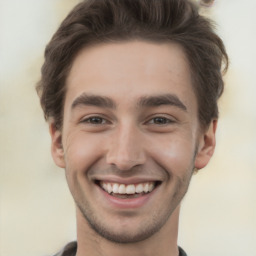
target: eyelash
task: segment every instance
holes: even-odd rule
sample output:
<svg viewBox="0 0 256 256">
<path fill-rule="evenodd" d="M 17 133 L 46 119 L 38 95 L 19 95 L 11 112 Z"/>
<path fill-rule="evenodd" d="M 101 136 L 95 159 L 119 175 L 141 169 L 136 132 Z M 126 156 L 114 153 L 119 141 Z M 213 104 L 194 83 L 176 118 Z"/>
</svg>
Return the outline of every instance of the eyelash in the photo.
<svg viewBox="0 0 256 256">
<path fill-rule="evenodd" d="M 90 117 L 89 117 L 85 119 L 84 119 L 80 122 L 84 123 L 88 123 L 94 125 L 100 125 L 108 123 L 106 119 L 102 117 L 98 116 L 92 116 Z M 91 120 L 96 119 L 103 121 L 105 122 L 103 124 L 102 122 L 100 123 L 96 122 L 96 123 L 93 121 Z"/>
<path fill-rule="evenodd" d="M 173 120 L 169 118 L 160 116 L 156 116 L 156 117 L 151 118 L 147 123 L 159 125 L 159 126 L 163 125 L 167 125 L 175 122 L 173 121 L 175 120 Z M 153 120 L 153 122 L 157 120 L 157 118 L 159 122 L 161 120 L 165 122 L 163 123 L 156 123 L 158 122 L 152 123 Z"/>
<path fill-rule="evenodd" d="M 157 116 L 150 119 L 150 120 L 145 123 L 145 124 L 149 124 L 151 125 L 156 124 L 154 125 L 162 126 L 170 124 L 175 122 L 175 121 L 169 118 L 161 116 Z M 98 116 L 92 116 L 82 120 L 81 122 L 83 123 L 87 123 L 93 125 L 104 125 L 111 122 L 108 122 L 105 118 Z M 160 120 L 160 123 L 156 123 L 159 122 Z M 94 122 L 93 120 L 94 118 Z M 99 121 L 101 122 L 98 122 Z"/>
</svg>

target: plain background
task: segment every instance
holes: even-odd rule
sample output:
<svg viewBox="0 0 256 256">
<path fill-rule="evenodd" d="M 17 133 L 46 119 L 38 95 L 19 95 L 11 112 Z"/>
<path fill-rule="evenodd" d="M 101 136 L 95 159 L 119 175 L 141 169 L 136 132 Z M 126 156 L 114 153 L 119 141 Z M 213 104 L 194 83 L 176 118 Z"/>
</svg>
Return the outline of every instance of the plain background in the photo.
<svg viewBox="0 0 256 256">
<path fill-rule="evenodd" d="M 0 169 L 1 173 L 0 182 L 1 195 L 0 216 L 0 256 L 31 256 L 52 255 L 68 242 L 76 238 L 74 205 L 65 181 L 64 171 L 55 167 L 50 154 L 50 139 L 34 87 L 40 76 L 40 68 L 43 62 L 43 53 L 45 46 L 61 21 L 78 0 L 0 0 Z M 256 256 L 256 84 L 255 80 L 256 40 L 256 0 L 217 0 L 212 8 L 204 12 L 217 22 L 217 30 L 225 42 L 231 61 L 230 69 L 226 77 L 226 90 L 220 101 L 220 117 L 217 135 L 217 146 L 215 154 L 209 166 L 194 176 L 188 193 L 183 202 L 180 223 L 179 243 L 187 252 L 189 256 L 236 256 L 247 255 Z"/>
</svg>

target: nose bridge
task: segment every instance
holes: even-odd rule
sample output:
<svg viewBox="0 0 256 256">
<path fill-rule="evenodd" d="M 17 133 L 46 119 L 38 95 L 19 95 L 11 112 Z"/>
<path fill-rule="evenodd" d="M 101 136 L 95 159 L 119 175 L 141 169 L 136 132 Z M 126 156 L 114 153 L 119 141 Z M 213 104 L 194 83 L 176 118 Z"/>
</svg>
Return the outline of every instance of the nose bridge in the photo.
<svg viewBox="0 0 256 256">
<path fill-rule="evenodd" d="M 115 165 L 118 169 L 123 170 L 128 170 L 135 166 L 143 164 L 145 160 L 145 153 L 143 149 L 142 140 L 142 136 L 140 131 L 138 127 L 130 122 L 125 123 L 120 125 L 113 134 L 111 140 L 107 157 L 107 162 L 110 164 Z"/>
</svg>

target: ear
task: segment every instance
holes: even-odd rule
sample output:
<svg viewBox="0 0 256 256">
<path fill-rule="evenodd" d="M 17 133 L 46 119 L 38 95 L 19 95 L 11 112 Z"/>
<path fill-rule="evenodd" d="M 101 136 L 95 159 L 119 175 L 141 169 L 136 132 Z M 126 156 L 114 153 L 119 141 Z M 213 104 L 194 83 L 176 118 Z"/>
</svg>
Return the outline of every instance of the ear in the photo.
<svg viewBox="0 0 256 256">
<path fill-rule="evenodd" d="M 64 149 L 63 151 L 62 140 L 62 134 L 60 130 L 56 128 L 54 121 L 49 124 L 49 130 L 51 137 L 51 153 L 54 161 L 56 165 L 62 168 L 65 168 Z"/>
<path fill-rule="evenodd" d="M 204 168 L 208 163 L 213 155 L 216 143 L 216 139 L 215 137 L 217 126 L 217 120 L 215 119 L 211 121 L 211 123 L 208 128 L 204 133 L 200 135 L 198 148 L 197 155 L 196 155 L 194 167 L 199 170 L 200 169 Z"/>
</svg>

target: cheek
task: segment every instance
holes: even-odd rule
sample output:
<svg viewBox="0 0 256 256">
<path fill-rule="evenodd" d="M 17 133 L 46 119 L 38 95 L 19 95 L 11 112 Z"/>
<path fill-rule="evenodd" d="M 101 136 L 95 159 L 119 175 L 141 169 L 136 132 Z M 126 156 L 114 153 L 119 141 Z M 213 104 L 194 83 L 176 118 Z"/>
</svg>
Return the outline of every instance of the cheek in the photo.
<svg viewBox="0 0 256 256">
<path fill-rule="evenodd" d="M 86 170 L 95 162 L 102 156 L 102 141 L 99 136 L 96 135 L 86 136 L 86 134 L 81 132 L 73 132 L 68 134 L 64 148 L 65 152 L 65 159 L 68 172 L 69 171 L 73 171 L 80 172 Z"/>
<path fill-rule="evenodd" d="M 150 153 L 155 159 L 160 164 L 167 170 L 171 170 L 172 173 L 176 173 L 177 175 L 181 175 L 185 172 L 190 169 L 194 158 L 195 150 L 195 146 L 194 142 L 190 139 L 180 138 L 166 138 L 162 140 L 154 143 Z"/>
</svg>

